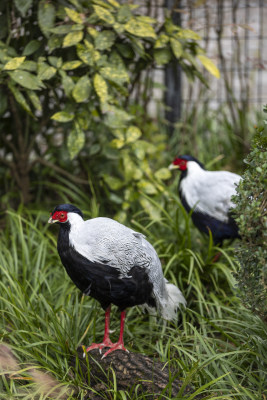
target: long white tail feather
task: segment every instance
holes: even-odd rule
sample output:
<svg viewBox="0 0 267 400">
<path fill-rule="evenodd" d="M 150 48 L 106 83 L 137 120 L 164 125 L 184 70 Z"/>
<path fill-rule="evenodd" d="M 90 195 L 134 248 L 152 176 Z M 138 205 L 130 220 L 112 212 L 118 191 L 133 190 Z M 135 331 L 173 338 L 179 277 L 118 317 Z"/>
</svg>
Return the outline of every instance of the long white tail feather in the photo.
<svg viewBox="0 0 267 400">
<path fill-rule="evenodd" d="M 185 307 L 186 307 L 186 301 L 183 295 L 179 289 L 179 288 L 172 284 L 165 280 L 168 298 L 163 300 L 161 310 L 161 314 L 164 319 L 171 320 L 175 320 L 177 317 L 177 312 L 180 307 L 180 303 L 181 304 Z"/>
</svg>

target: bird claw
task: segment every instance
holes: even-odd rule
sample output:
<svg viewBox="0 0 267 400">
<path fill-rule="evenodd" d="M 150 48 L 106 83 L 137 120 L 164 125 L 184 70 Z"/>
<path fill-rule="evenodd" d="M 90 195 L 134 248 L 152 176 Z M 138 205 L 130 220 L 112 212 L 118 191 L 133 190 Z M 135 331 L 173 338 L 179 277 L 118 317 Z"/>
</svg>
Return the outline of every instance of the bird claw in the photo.
<svg viewBox="0 0 267 400">
<path fill-rule="evenodd" d="M 116 343 L 100 358 L 102 359 L 106 358 L 106 356 L 110 354 L 112 352 L 116 350 L 122 350 L 127 352 L 128 353 L 129 353 L 129 349 L 128 351 L 124 346 L 123 343 Z"/>
</svg>

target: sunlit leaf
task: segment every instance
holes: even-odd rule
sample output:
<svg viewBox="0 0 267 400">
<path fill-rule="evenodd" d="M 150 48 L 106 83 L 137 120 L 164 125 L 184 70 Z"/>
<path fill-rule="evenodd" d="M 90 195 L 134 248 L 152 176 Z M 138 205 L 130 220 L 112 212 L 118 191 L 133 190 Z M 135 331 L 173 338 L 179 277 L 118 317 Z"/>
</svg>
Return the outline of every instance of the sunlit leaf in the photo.
<svg viewBox="0 0 267 400">
<path fill-rule="evenodd" d="M 37 50 L 38 50 L 41 44 L 41 41 L 37 40 L 31 40 L 25 47 L 22 54 L 25 56 L 28 56 L 32 54 Z"/>
<path fill-rule="evenodd" d="M 128 4 L 125 4 L 121 6 L 118 13 L 117 20 L 119 23 L 124 24 L 129 21 L 132 17 L 132 12 Z"/>
<path fill-rule="evenodd" d="M 111 147 L 117 148 L 118 149 L 122 148 L 125 144 L 125 140 L 123 139 L 113 139 L 110 143 Z"/>
<path fill-rule="evenodd" d="M 156 49 L 154 50 L 154 54 L 155 62 L 159 65 L 163 65 L 169 63 L 169 60 L 170 62 L 172 56 L 170 50 L 167 48 L 163 48 L 161 49 Z"/>
<path fill-rule="evenodd" d="M 70 96 L 75 85 L 71 77 L 69 77 L 66 73 L 66 72 L 61 70 L 60 73 L 62 80 L 62 85 L 64 89 L 66 96 Z"/>
<path fill-rule="evenodd" d="M 25 98 L 21 92 L 19 91 L 17 87 L 10 82 L 9 81 L 8 86 L 14 96 L 16 100 L 21 106 L 24 110 L 32 116 L 34 115 L 32 113 L 30 107 L 27 102 Z"/>
<path fill-rule="evenodd" d="M 76 84 L 72 92 L 72 94 L 76 102 L 82 102 L 87 100 L 90 94 L 91 86 L 91 84 L 89 78 L 86 76 L 84 76 L 80 78 Z"/>
<path fill-rule="evenodd" d="M 76 32 L 71 32 L 66 35 L 63 41 L 63 47 L 69 47 L 75 45 L 80 42 L 83 38 L 83 33 L 82 31 L 78 31 Z"/>
<path fill-rule="evenodd" d="M 61 67 L 63 62 L 61 57 L 49 56 L 48 58 L 49 62 L 52 66 L 56 68 L 60 68 Z"/>
<path fill-rule="evenodd" d="M 217 78 L 220 78 L 220 72 L 217 67 L 209 58 L 204 55 L 197 55 L 198 58 L 202 64 L 211 74 Z"/>
<path fill-rule="evenodd" d="M 144 180 L 140 180 L 137 185 L 138 185 L 138 188 L 145 193 L 148 194 L 152 195 L 157 193 L 157 189 L 156 188 L 151 182 Z"/>
<path fill-rule="evenodd" d="M 180 38 L 185 39 L 199 40 L 202 38 L 197 33 L 189 29 L 183 29 L 179 28 L 179 32 L 175 34 L 175 36 Z"/>
<path fill-rule="evenodd" d="M 176 58 L 178 59 L 182 56 L 183 52 L 183 48 L 181 43 L 177 39 L 171 38 L 170 41 L 172 50 Z"/>
<path fill-rule="evenodd" d="M 112 14 L 106 9 L 102 7 L 95 5 L 93 7 L 95 12 L 99 18 L 106 22 L 107 23 L 111 25 L 116 22 Z"/>
<path fill-rule="evenodd" d="M 107 84 L 103 77 L 101 75 L 97 74 L 95 74 L 94 79 L 93 81 L 95 90 L 102 103 L 106 103 L 108 99 L 108 89 Z"/>
<path fill-rule="evenodd" d="M 16 57 L 7 62 L 4 67 L 3 70 L 14 70 L 18 68 L 24 61 L 26 57 L 25 56 L 23 57 Z"/>
<path fill-rule="evenodd" d="M 74 114 L 70 114 L 70 113 L 64 111 L 60 111 L 52 115 L 51 119 L 52 119 L 59 122 L 68 122 L 74 119 Z"/>
<path fill-rule="evenodd" d="M 91 67 L 94 63 L 94 48 L 92 44 L 90 49 L 88 46 L 84 46 L 83 44 L 79 43 L 76 48 L 78 57 L 86 64 L 90 65 Z"/>
<path fill-rule="evenodd" d="M 99 50 L 103 50 L 111 48 L 115 40 L 115 33 L 111 31 L 105 30 L 103 31 L 98 33 L 98 34 L 95 38 L 95 48 Z"/>
<path fill-rule="evenodd" d="M 112 66 L 108 66 L 108 67 L 101 68 L 100 72 L 103 77 L 108 80 L 110 80 L 116 83 L 121 84 L 127 82 L 129 82 L 129 76 L 126 70 L 127 69 L 118 68 Z"/>
<path fill-rule="evenodd" d="M 26 71 L 20 70 L 14 70 L 16 71 L 9 72 L 10 77 L 17 83 L 22 86 L 28 89 L 37 90 L 41 89 L 43 86 L 42 82 L 34 75 Z"/>
<path fill-rule="evenodd" d="M 78 68 L 82 63 L 82 62 L 78 60 L 74 60 L 72 61 L 66 62 L 62 65 L 62 69 L 65 70 L 72 70 Z"/>
<path fill-rule="evenodd" d="M 105 119 L 105 124 L 110 128 L 114 129 L 118 129 L 125 128 L 128 124 L 133 118 L 133 116 L 129 114 L 125 111 L 114 106 L 109 105 L 107 108 L 107 111 Z"/>
<path fill-rule="evenodd" d="M 124 184 L 124 182 L 118 178 L 108 175 L 104 175 L 103 178 L 104 180 L 110 188 L 110 189 L 115 190 L 117 190 L 121 188 Z"/>
<path fill-rule="evenodd" d="M 28 90 L 27 93 L 30 100 L 33 105 L 34 106 L 36 110 L 41 111 L 42 111 L 42 106 L 39 98 L 35 92 L 31 90 Z"/>
<path fill-rule="evenodd" d="M 53 27 L 56 14 L 55 6 L 51 3 L 53 2 L 48 2 L 45 0 L 41 0 L 38 4 L 38 19 L 39 25 L 42 31 L 47 38 L 50 35 L 49 30 Z"/>
<path fill-rule="evenodd" d="M 41 80 L 48 80 L 52 78 L 56 73 L 57 69 L 51 66 L 50 66 L 46 63 L 40 63 L 38 66 L 38 78 Z"/>
<path fill-rule="evenodd" d="M 162 180 L 166 180 L 170 178 L 171 177 L 171 173 L 169 169 L 167 168 L 162 168 L 158 170 L 155 173 L 155 177 L 158 179 Z"/>
<path fill-rule="evenodd" d="M 83 147 L 85 142 L 85 136 L 84 132 L 76 122 L 74 127 L 69 134 L 67 142 L 67 145 L 71 161 L 77 154 L 78 154 Z"/>
<path fill-rule="evenodd" d="M 70 32 L 71 32 L 73 25 L 69 25 L 65 24 L 67 25 L 61 25 L 56 27 L 50 28 L 50 30 L 49 31 L 58 35 L 64 35 L 69 33 Z"/>
<path fill-rule="evenodd" d="M 166 46 L 166 45 L 169 41 L 169 37 L 165 34 L 160 34 L 160 35 L 157 39 L 155 43 L 154 49 L 155 47 L 155 49 L 159 48 L 162 48 Z"/>
<path fill-rule="evenodd" d="M 133 35 L 145 38 L 149 38 L 156 39 L 156 35 L 154 30 L 152 26 L 148 24 L 138 20 L 137 18 L 131 18 L 125 25 L 125 30 Z"/>
<path fill-rule="evenodd" d="M 82 24 L 83 22 L 83 20 L 80 14 L 74 10 L 66 7 L 64 9 L 69 18 L 73 21 L 79 24 Z"/>
<path fill-rule="evenodd" d="M 135 142 L 142 134 L 141 130 L 137 127 L 132 125 L 132 126 L 129 127 L 126 132 L 126 141 L 128 144 L 131 143 Z"/>
</svg>

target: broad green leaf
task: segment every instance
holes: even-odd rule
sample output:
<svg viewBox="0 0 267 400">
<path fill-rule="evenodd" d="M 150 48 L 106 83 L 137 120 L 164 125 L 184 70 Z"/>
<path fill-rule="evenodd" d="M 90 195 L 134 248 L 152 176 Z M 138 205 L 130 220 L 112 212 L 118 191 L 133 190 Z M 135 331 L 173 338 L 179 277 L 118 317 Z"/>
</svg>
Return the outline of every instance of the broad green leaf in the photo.
<svg viewBox="0 0 267 400">
<path fill-rule="evenodd" d="M 140 202 L 143 208 L 150 216 L 150 217 L 153 221 L 156 220 L 160 220 L 161 217 L 160 210 L 155 206 L 148 200 L 146 198 L 142 198 L 141 197 Z"/>
<path fill-rule="evenodd" d="M 26 70 L 29 71 L 36 72 L 37 70 L 37 62 L 31 61 L 27 61 L 27 60 L 25 61 L 21 64 L 20 69 Z"/>
<path fill-rule="evenodd" d="M 73 25 L 62 25 L 52 28 L 51 27 L 49 31 L 55 34 L 60 35 L 64 35 L 69 33 L 70 32 L 71 32 Z"/>
<path fill-rule="evenodd" d="M 200 61 L 205 68 L 214 76 L 219 79 L 220 77 L 220 72 L 215 64 L 207 57 L 203 55 L 199 55 L 197 56 Z"/>
<path fill-rule="evenodd" d="M 136 18 L 131 18 L 125 25 L 125 30 L 133 35 L 145 38 L 149 38 L 156 39 L 156 35 L 154 30 L 152 26 L 139 20 Z"/>
<path fill-rule="evenodd" d="M 166 180 L 170 178 L 171 178 L 171 173 L 169 169 L 167 168 L 163 168 L 159 169 L 159 170 L 155 172 L 155 177 L 158 179 L 162 180 Z"/>
<path fill-rule="evenodd" d="M 106 30 L 103 31 L 98 33 L 98 34 L 95 38 L 95 48 L 99 50 L 103 50 L 110 49 L 114 42 L 116 37 L 114 32 Z"/>
<path fill-rule="evenodd" d="M 33 0 L 15 0 L 14 2 L 16 7 L 23 17 L 25 17 L 28 10 L 31 6 L 33 2 Z"/>
<path fill-rule="evenodd" d="M 66 7 L 64 8 L 66 13 L 71 20 L 79 24 L 82 24 L 83 22 L 83 20 L 80 14 L 74 10 Z"/>
<path fill-rule="evenodd" d="M 97 74 L 95 74 L 93 84 L 94 82 L 94 87 L 97 94 L 100 99 L 101 103 L 106 103 L 108 99 L 108 89 L 106 81 L 105 81 L 101 75 Z"/>
<path fill-rule="evenodd" d="M 124 24 L 130 20 L 133 17 L 132 12 L 128 4 L 125 4 L 121 6 L 118 13 L 117 20 L 119 23 Z"/>
<path fill-rule="evenodd" d="M 75 85 L 71 77 L 68 76 L 65 71 L 60 71 L 60 73 L 62 80 L 62 85 L 64 89 L 66 96 L 68 96 L 69 97 L 72 93 L 72 91 Z"/>
<path fill-rule="evenodd" d="M 40 90 L 42 86 L 43 87 L 44 87 L 41 81 L 34 75 L 26 71 L 18 70 L 9 73 L 10 76 L 15 82 L 28 89 L 35 90 Z"/>
<path fill-rule="evenodd" d="M 39 97 L 37 95 L 34 91 L 28 90 L 30 91 L 27 91 L 28 96 L 31 102 L 35 108 L 36 110 L 41 111 L 42 111 L 42 107 Z"/>
<path fill-rule="evenodd" d="M 80 42 L 83 38 L 83 33 L 82 31 L 78 31 L 76 32 L 71 32 L 66 35 L 63 41 L 63 47 L 69 47 L 75 45 Z"/>
<path fill-rule="evenodd" d="M 117 8 L 121 6 L 120 5 L 116 0 L 107 0 L 109 4 L 110 3 L 113 7 Z"/>
<path fill-rule="evenodd" d="M 49 62 L 52 66 L 56 68 L 60 68 L 61 67 L 63 62 L 61 57 L 49 56 L 48 58 Z"/>
<path fill-rule="evenodd" d="M 87 30 L 90 36 L 95 39 L 100 33 L 101 32 L 99 32 L 94 28 L 90 26 L 90 27 L 87 28 Z"/>
<path fill-rule="evenodd" d="M 29 42 L 25 47 L 22 54 L 25 56 L 28 56 L 32 54 L 37 50 L 38 50 L 41 44 L 41 41 L 37 40 L 33 40 Z"/>
<path fill-rule="evenodd" d="M 70 114 L 70 113 L 63 111 L 61 111 L 56 113 L 50 118 L 59 122 L 68 122 L 73 120 L 74 116 L 74 114 Z"/>
<path fill-rule="evenodd" d="M 74 60 L 72 61 L 66 62 L 62 65 L 62 69 L 65 70 L 72 70 L 78 68 L 82 63 L 82 62 L 78 60 Z"/>
<path fill-rule="evenodd" d="M 155 44 L 154 48 L 156 49 L 165 47 L 166 45 L 169 41 L 169 37 L 165 34 L 160 34 L 160 35 L 157 39 L 155 43 Z"/>
<path fill-rule="evenodd" d="M 132 126 L 129 127 L 126 132 L 126 140 L 127 144 L 135 142 L 140 136 L 141 138 L 142 133 L 138 127 L 132 125 Z"/>
<path fill-rule="evenodd" d="M 200 40 L 201 38 L 197 33 L 189 29 L 183 29 L 179 28 L 179 32 L 175 34 L 175 36 L 180 38 L 185 39 Z"/>
<path fill-rule="evenodd" d="M 171 59 L 172 56 L 170 50 L 167 48 L 163 48 L 161 49 L 156 49 L 154 50 L 154 54 L 155 62 L 159 65 L 167 64 Z"/>
<path fill-rule="evenodd" d="M 72 92 L 72 94 L 76 102 L 79 103 L 87 100 L 90 94 L 91 88 L 91 84 L 89 78 L 86 76 L 84 76 L 80 78 L 76 84 Z"/>
<path fill-rule="evenodd" d="M 48 80 L 52 78 L 56 73 L 57 69 L 53 67 L 48 65 L 47 63 L 43 62 L 38 65 L 38 78 L 41 80 Z"/>
<path fill-rule="evenodd" d="M 88 48 L 88 46 L 84 46 L 84 45 L 79 43 L 76 48 L 78 57 L 86 64 L 93 66 L 94 62 L 94 50 L 93 45 L 91 45 L 91 49 Z"/>
<path fill-rule="evenodd" d="M 148 194 L 152 195 L 157 193 L 157 189 L 156 188 L 151 182 L 144 180 L 140 180 L 137 185 L 138 185 L 138 188 L 145 193 Z"/>
<path fill-rule="evenodd" d="M 49 52 L 51 52 L 55 49 L 61 47 L 63 40 L 63 38 L 56 35 L 52 35 L 49 39 L 48 42 Z"/>
<path fill-rule="evenodd" d="M 8 86 L 15 98 L 17 102 L 21 105 L 24 110 L 32 116 L 34 115 L 32 113 L 30 107 L 26 101 L 25 97 L 23 95 L 18 89 L 17 87 L 10 82 L 9 81 Z"/>
<path fill-rule="evenodd" d="M 45 0 L 40 0 L 38 4 L 38 19 L 39 25 L 42 31 L 46 37 L 49 37 L 50 33 L 49 32 L 52 27 L 53 27 L 56 14 L 56 10 L 52 2 L 48 2 Z"/>
<path fill-rule="evenodd" d="M 121 150 L 121 151 L 123 155 L 123 171 L 125 179 L 128 181 L 132 180 L 135 174 L 136 169 L 136 165 L 132 160 L 132 159 L 129 155 L 128 151 L 125 151 Z"/>
<path fill-rule="evenodd" d="M 125 58 L 129 59 L 133 59 L 134 58 L 134 54 L 133 50 L 130 46 L 126 44 L 119 43 L 115 45 L 120 54 L 121 55 Z"/>
<path fill-rule="evenodd" d="M 23 57 L 16 57 L 8 61 L 5 65 L 3 69 L 4 70 L 14 70 L 18 68 L 24 61 L 26 57 L 25 56 Z"/>
<path fill-rule="evenodd" d="M 103 178 L 104 180 L 110 188 L 110 189 L 115 190 L 117 190 L 121 188 L 124 184 L 124 182 L 118 178 L 108 175 L 104 175 Z"/>
<path fill-rule="evenodd" d="M 6 111 L 7 107 L 7 96 L 5 92 L 7 92 L 2 89 L 1 87 L 0 90 L 0 116 Z"/>
<path fill-rule="evenodd" d="M 112 14 L 106 9 L 102 7 L 95 5 L 93 7 L 95 12 L 100 19 L 104 21 L 108 24 L 111 25 L 115 23 L 115 20 Z"/>
<path fill-rule="evenodd" d="M 107 111 L 105 119 L 105 125 L 112 129 L 120 129 L 125 128 L 128 124 L 133 118 L 133 116 L 129 114 L 125 111 L 114 106 L 109 105 L 107 108 Z"/>
<path fill-rule="evenodd" d="M 178 59 L 182 56 L 183 52 L 183 48 L 181 43 L 177 39 L 171 38 L 170 41 L 172 50 L 176 58 Z"/>
<path fill-rule="evenodd" d="M 114 82 L 118 84 L 122 84 L 126 82 L 129 82 L 129 76 L 126 70 L 121 68 L 116 68 L 112 66 L 108 67 L 105 67 L 100 69 L 100 72 L 102 76 L 106 79 Z"/>
<path fill-rule="evenodd" d="M 76 122 L 74 127 L 71 131 L 68 136 L 67 145 L 71 160 L 76 156 L 83 147 L 85 142 L 85 136 L 84 132 L 79 126 Z"/>
<path fill-rule="evenodd" d="M 122 148 L 125 144 L 125 143 L 124 139 L 113 139 L 110 143 L 111 147 L 117 148 L 118 149 Z"/>
</svg>

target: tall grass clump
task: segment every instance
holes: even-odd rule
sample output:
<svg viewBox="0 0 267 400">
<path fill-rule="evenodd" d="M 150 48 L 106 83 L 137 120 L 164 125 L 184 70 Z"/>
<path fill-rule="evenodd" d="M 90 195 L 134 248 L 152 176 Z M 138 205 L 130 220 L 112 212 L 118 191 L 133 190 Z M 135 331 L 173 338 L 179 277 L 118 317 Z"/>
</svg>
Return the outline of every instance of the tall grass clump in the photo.
<svg viewBox="0 0 267 400">
<path fill-rule="evenodd" d="M 171 211 L 167 206 L 162 211 L 162 218 L 155 222 L 141 214 L 134 217 L 132 226 L 144 232 L 158 251 L 162 261 L 165 275 L 180 286 L 188 302 L 188 309 L 180 311 L 177 323 L 165 324 L 153 316 L 142 314 L 138 307 L 128 310 L 125 337 L 126 346 L 130 350 L 144 353 L 177 368 L 177 375 L 184 383 L 177 398 L 189 400 L 200 397 L 206 399 L 246 399 L 261 400 L 266 393 L 266 325 L 256 316 L 244 309 L 233 293 L 233 279 L 231 273 L 235 266 L 230 248 L 224 248 L 221 262 L 214 266 L 211 261 L 213 253 L 217 250 L 208 239 L 204 239 L 192 229 L 190 220 L 179 205 L 179 200 L 173 195 Z M 0 324 L 0 399 L 89 399 L 90 387 L 81 373 L 78 358 L 74 369 L 69 360 L 74 356 L 79 345 L 102 339 L 105 313 L 96 312 L 100 307 L 94 300 L 81 294 L 69 279 L 59 260 L 56 248 L 55 228 L 48 228 L 46 213 L 21 211 L 8 213 L 4 230 L 0 234 Z M 140 393 L 137 386 L 126 391 L 117 391 L 116 377 L 112 377 L 106 393 L 100 395 L 105 399 L 149 399 L 149 394 Z M 119 330 L 119 318 L 113 317 L 110 325 L 116 338 Z M 172 399 L 169 386 L 158 399 Z M 184 393 L 187 385 L 191 386 L 191 394 Z"/>
</svg>

